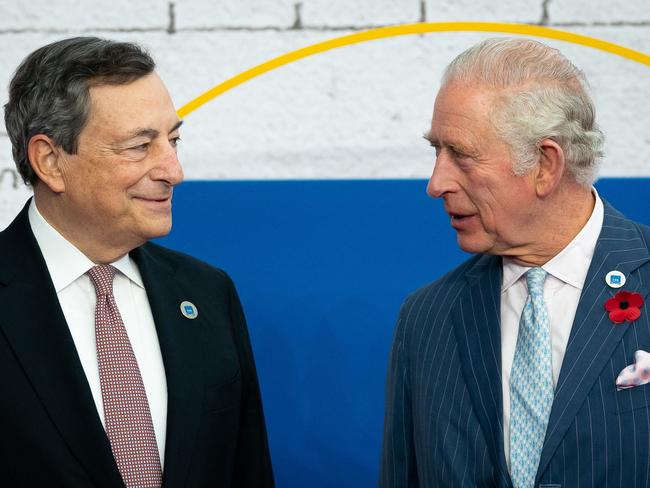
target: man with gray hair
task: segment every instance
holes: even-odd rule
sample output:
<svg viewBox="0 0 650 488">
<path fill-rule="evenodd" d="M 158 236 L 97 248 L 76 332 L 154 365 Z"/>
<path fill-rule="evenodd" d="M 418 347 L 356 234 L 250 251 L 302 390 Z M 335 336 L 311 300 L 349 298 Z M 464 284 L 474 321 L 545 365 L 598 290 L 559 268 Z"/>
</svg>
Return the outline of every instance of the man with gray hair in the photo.
<svg viewBox="0 0 650 488">
<path fill-rule="evenodd" d="M 172 189 L 184 178 L 176 153 L 181 122 L 151 57 L 136 44 L 79 36 L 55 42 L 33 52 L 22 62 L 11 81 L 4 115 L 16 165 L 25 182 L 33 187 L 34 195 L 0 238 L 0 485 L 16 487 L 56 486 L 65 487 L 270 487 L 274 486 L 258 381 L 244 316 L 232 280 L 222 271 L 190 257 L 146 241 L 170 232 Z"/>
<path fill-rule="evenodd" d="M 594 109 L 583 74 L 558 51 L 535 41 L 523 39 L 489 39 L 460 54 L 446 70 L 435 104 L 430 131 L 425 135 L 436 151 L 436 162 L 427 189 L 430 196 L 442 199 L 461 248 L 476 255 L 443 277 L 410 295 L 403 305 L 396 328 L 389 364 L 380 487 L 556 487 L 646 486 L 650 479 L 650 327 L 645 301 L 650 281 L 650 229 L 627 219 L 599 197 L 592 185 L 596 175 L 603 137 L 595 122 Z"/>
</svg>

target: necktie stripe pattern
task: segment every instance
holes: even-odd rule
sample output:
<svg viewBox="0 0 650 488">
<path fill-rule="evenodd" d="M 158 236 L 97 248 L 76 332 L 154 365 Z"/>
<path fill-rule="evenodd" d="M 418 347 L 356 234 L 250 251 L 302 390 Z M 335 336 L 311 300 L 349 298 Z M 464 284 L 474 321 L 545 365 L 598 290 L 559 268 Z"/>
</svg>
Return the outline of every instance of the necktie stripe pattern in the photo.
<svg viewBox="0 0 650 488">
<path fill-rule="evenodd" d="M 117 270 L 109 265 L 98 265 L 89 270 L 88 273 L 95 287 L 97 299 L 95 314 L 95 332 L 100 381 L 104 410 L 106 430 L 118 468 L 127 488 L 159 488 L 162 483 L 162 472 L 156 438 L 146 393 L 139 368 L 113 294 L 113 281 Z"/>
<path fill-rule="evenodd" d="M 511 413 L 510 423 L 511 477 L 515 488 L 533 488 L 542 450 L 547 425 L 553 401 L 553 381 L 552 372 L 550 326 L 546 306 L 543 295 L 543 286 L 548 273 L 541 268 L 532 268 L 526 272 L 528 295 L 521 317 L 510 381 Z"/>
</svg>

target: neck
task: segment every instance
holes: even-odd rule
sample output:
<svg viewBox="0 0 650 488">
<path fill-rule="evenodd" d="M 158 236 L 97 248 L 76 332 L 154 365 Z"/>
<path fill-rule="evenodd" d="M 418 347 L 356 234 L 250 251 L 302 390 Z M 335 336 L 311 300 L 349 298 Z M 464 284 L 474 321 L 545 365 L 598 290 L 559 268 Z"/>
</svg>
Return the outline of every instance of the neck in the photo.
<svg viewBox="0 0 650 488">
<path fill-rule="evenodd" d="M 574 182 L 565 182 L 552 195 L 541 201 L 536 216 L 532 218 L 529 230 L 530 238 L 528 243 L 505 254 L 519 264 L 526 266 L 541 266 L 549 261 L 558 254 L 571 242 L 587 223 L 593 211 L 595 203 L 595 197 L 590 188 L 586 188 Z"/>
<path fill-rule="evenodd" d="M 123 242 L 121 243 L 115 242 L 108 236 L 98 235 L 95 229 L 89 228 L 79 216 L 72 214 L 63 203 L 58 195 L 48 192 L 40 191 L 34 187 L 34 202 L 39 212 L 46 221 L 50 225 L 69 242 L 82 252 L 89 259 L 96 264 L 109 264 L 120 258 L 142 243 L 135 244 Z"/>
</svg>

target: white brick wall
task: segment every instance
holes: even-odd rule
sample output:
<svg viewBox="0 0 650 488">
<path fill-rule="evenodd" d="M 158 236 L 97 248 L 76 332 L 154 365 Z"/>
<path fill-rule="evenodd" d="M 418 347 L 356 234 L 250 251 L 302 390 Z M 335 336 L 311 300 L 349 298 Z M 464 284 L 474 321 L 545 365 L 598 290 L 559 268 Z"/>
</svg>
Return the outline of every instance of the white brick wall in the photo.
<svg viewBox="0 0 650 488">
<path fill-rule="evenodd" d="M 36 33 L 45 31 L 58 32 L 68 32 L 72 35 L 87 31 L 138 30 L 159 29 L 167 27 L 169 21 L 168 10 L 168 2 L 164 0 L 58 0 L 32 0 L 24 2 L 0 0 L 0 31 L 27 31 Z"/>
<path fill-rule="evenodd" d="M 641 26 L 650 22 L 650 3 L 646 0 L 624 0 L 620 1 L 602 0 L 576 0 L 566 1 L 550 0 L 548 6 L 549 17 L 553 22 L 572 25 L 579 24 L 601 23 L 608 24 L 624 24 L 629 23 Z"/>
<path fill-rule="evenodd" d="M 343 1 L 303 0 L 301 11 L 302 24 L 306 27 L 315 26 L 328 27 L 333 28 L 363 26 L 372 26 L 392 24 L 419 22 L 421 15 L 421 0 L 365 0 Z"/>
<path fill-rule="evenodd" d="M 427 21 L 434 22 L 461 21 L 507 22 L 530 23 L 538 23 L 542 18 L 543 9 L 541 0 L 503 0 L 495 1 L 457 0 L 453 1 L 441 0 L 426 0 L 426 15 Z"/>
<path fill-rule="evenodd" d="M 257 0 L 239 1 L 235 0 L 217 1 L 179 0 L 175 2 L 176 25 L 179 30 L 188 29 L 225 28 L 272 28 L 285 29 L 291 27 L 296 21 L 295 3 L 293 0 Z"/>
<path fill-rule="evenodd" d="M 376 40 L 323 53 L 263 75 L 217 98 L 186 118 L 180 152 L 188 178 L 269 178 L 428 177 L 434 156 L 420 136 L 427 127 L 441 71 L 454 56 L 473 43 L 497 33 L 444 33 Z M 650 15 L 646 0 L 589 1 L 585 0 L 530 0 L 441 2 L 437 0 L 176 0 L 106 1 L 34 0 L 27 10 L 8 0 L 0 0 L 0 104 L 6 102 L 6 87 L 14 69 L 25 55 L 43 44 L 69 35 L 90 34 L 139 42 L 148 47 L 158 62 L 158 69 L 179 107 L 221 81 L 268 59 L 310 44 L 368 27 L 425 20 L 433 22 L 459 20 L 542 23 L 614 42 L 645 52 L 650 52 Z M 547 41 L 563 50 L 575 63 L 586 71 L 592 85 L 600 122 L 608 135 L 603 176 L 650 176 L 650 140 L 647 129 L 650 124 L 650 68 L 600 51 L 567 43 Z M 11 151 L 4 129 L 0 128 L 0 228 L 4 227 L 26 198 L 27 190 L 13 187 Z"/>
</svg>

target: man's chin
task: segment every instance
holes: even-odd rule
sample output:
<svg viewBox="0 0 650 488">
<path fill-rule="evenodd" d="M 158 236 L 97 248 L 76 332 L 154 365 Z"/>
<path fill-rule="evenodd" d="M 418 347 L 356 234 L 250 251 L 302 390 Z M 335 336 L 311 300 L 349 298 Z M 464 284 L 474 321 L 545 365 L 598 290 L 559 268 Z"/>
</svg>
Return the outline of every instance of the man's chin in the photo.
<svg viewBox="0 0 650 488">
<path fill-rule="evenodd" d="M 172 223 L 171 218 L 162 220 L 159 222 L 152 223 L 143 228 L 142 237 L 147 241 L 153 239 L 164 237 L 170 233 L 172 227 Z"/>
<path fill-rule="evenodd" d="M 457 235 L 457 243 L 460 248 L 464 251 L 468 253 L 476 254 L 487 253 L 492 249 L 492 246 L 483 240 L 479 239 L 475 236 L 467 235 L 463 235 L 459 232 Z"/>
</svg>

